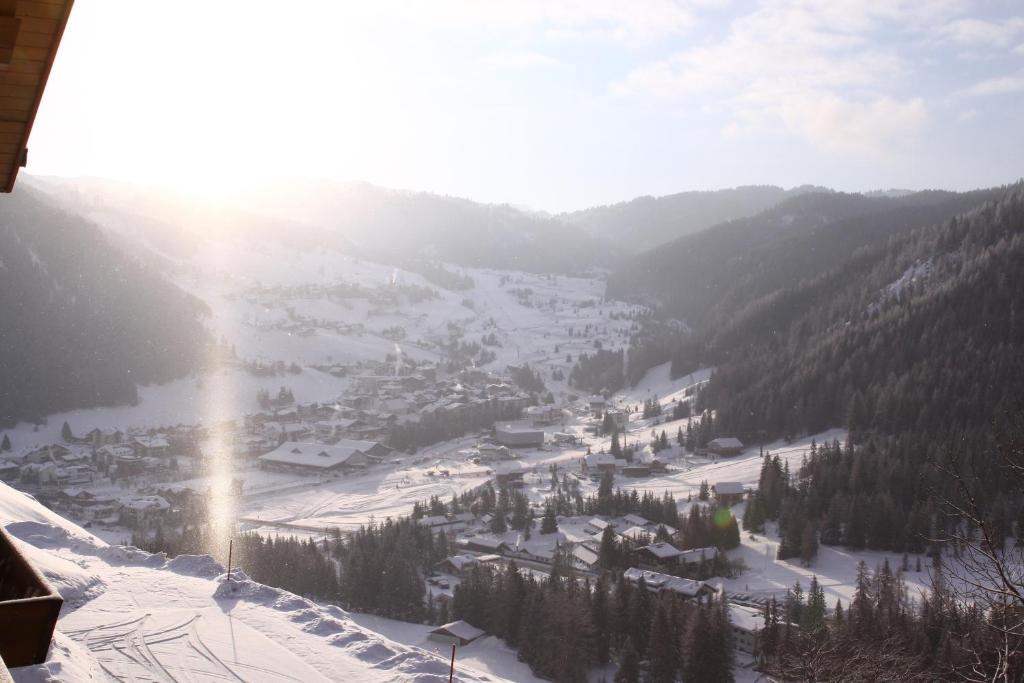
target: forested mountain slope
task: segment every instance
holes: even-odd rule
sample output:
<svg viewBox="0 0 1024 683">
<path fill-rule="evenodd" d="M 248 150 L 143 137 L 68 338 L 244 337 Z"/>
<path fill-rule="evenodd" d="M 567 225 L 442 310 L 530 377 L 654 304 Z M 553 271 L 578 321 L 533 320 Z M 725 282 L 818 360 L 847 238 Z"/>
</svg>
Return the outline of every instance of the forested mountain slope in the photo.
<svg viewBox="0 0 1024 683">
<path fill-rule="evenodd" d="M 1000 189 L 967 193 L 923 192 L 898 198 L 872 198 L 857 194 L 813 193 L 791 199 L 755 216 L 726 223 L 693 235 L 686 236 L 634 257 L 609 277 L 609 297 L 633 299 L 655 304 L 663 314 L 683 319 L 694 330 L 724 324 L 746 305 L 785 289 L 792 288 L 836 266 L 861 248 L 882 244 L 892 236 L 941 221 L 1001 195 Z"/>
<path fill-rule="evenodd" d="M 855 432 L 944 434 L 986 428 L 994 416 L 1013 407 L 1024 393 L 1024 328 L 1020 316 L 1024 305 L 1024 189 L 1018 185 L 997 201 L 990 201 L 961 216 L 891 237 L 885 243 L 861 249 L 820 274 L 751 302 L 730 319 L 707 333 L 709 347 L 720 349 L 721 366 L 708 387 L 706 401 L 720 410 L 719 426 L 739 433 L 815 431 L 826 425 L 846 424 Z"/>
<path fill-rule="evenodd" d="M 112 246 L 92 223 L 56 208 L 52 200 L 24 185 L 0 203 L 0 425 L 24 419 L 39 419 L 49 413 L 75 408 L 131 402 L 136 399 L 136 385 L 169 380 L 187 373 L 200 360 L 205 333 L 198 319 L 204 306 Z"/>
<path fill-rule="evenodd" d="M 560 214 L 559 218 L 568 223 L 579 227 L 595 237 L 612 241 L 622 249 L 635 253 L 724 222 L 757 214 L 789 198 L 824 189 L 810 186 L 799 187 L 788 190 L 775 186 L 744 186 L 735 188 L 710 191 L 687 191 L 659 197 L 643 196 L 629 201 Z"/>
<path fill-rule="evenodd" d="M 717 429 L 749 438 L 786 435 L 840 425 L 887 434 L 977 428 L 1024 391 L 1024 333 L 1019 312 L 1024 302 L 1024 188 L 1017 186 L 962 194 L 922 193 L 894 199 L 841 195 L 811 195 L 793 200 L 751 219 L 722 226 L 645 255 L 614 277 L 613 296 L 659 297 L 662 314 L 685 318 L 693 332 L 667 332 L 655 322 L 630 358 L 634 366 L 672 358 L 674 372 L 681 374 L 706 363 L 718 368 L 700 400 L 718 411 Z"/>
</svg>

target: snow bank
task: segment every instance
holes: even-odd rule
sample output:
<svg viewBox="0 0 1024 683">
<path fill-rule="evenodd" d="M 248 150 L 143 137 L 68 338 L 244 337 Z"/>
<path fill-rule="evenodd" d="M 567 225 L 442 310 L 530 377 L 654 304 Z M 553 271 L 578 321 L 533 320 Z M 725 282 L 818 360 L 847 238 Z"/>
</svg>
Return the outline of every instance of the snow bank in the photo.
<svg viewBox="0 0 1024 683">
<path fill-rule="evenodd" d="M 166 562 L 165 568 L 176 573 L 195 577 L 212 578 L 225 574 L 225 567 L 209 555 L 180 555 Z"/>
</svg>

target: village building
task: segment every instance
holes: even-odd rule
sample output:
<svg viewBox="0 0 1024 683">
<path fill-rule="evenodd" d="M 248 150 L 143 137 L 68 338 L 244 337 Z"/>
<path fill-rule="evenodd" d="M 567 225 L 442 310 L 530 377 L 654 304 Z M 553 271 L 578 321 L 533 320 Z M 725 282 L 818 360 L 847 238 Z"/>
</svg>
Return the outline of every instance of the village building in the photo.
<svg viewBox="0 0 1024 683">
<path fill-rule="evenodd" d="M 96 428 L 86 433 L 85 440 L 92 445 L 96 447 L 113 444 L 117 444 L 122 442 L 124 437 L 123 433 L 119 430 L 111 428 Z"/>
<path fill-rule="evenodd" d="M 359 420 L 350 418 L 338 418 L 329 420 L 322 420 L 315 423 L 316 438 L 326 441 L 340 439 L 349 435 L 351 429 L 361 426 L 363 425 Z"/>
<path fill-rule="evenodd" d="M 506 446 L 493 443 L 482 443 L 477 446 L 477 451 L 481 462 L 489 462 L 509 460 L 514 457 L 510 449 Z"/>
<path fill-rule="evenodd" d="M 560 446 L 574 446 L 580 444 L 580 438 L 574 434 L 562 432 L 556 432 L 552 434 L 552 442 Z"/>
<path fill-rule="evenodd" d="M 651 475 L 651 467 L 647 464 L 633 462 L 622 468 L 622 472 L 623 476 L 635 478 L 647 477 Z"/>
<path fill-rule="evenodd" d="M 549 426 L 561 422 L 565 416 L 562 410 L 552 405 L 546 405 L 544 406 L 528 406 L 525 410 L 525 418 L 531 422 L 534 426 Z"/>
<path fill-rule="evenodd" d="M 714 547 L 705 547 L 681 551 L 678 560 L 681 564 L 688 565 L 698 565 L 703 562 L 707 562 L 714 561 L 718 556 L 718 550 Z"/>
<path fill-rule="evenodd" d="M 629 416 L 625 411 L 616 409 L 610 409 L 605 412 L 606 419 L 607 417 L 610 421 L 613 429 L 619 432 L 623 432 L 628 428 Z"/>
<path fill-rule="evenodd" d="M 641 558 L 657 564 L 677 564 L 683 552 L 667 542 L 659 542 L 640 548 L 638 552 Z"/>
<path fill-rule="evenodd" d="M 438 627 L 430 631 L 428 637 L 431 640 L 448 645 L 453 645 L 464 646 L 485 635 L 485 632 L 471 625 L 464 621 L 459 620 Z"/>
<path fill-rule="evenodd" d="M 356 449 L 371 459 L 382 460 L 390 456 L 396 452 L 391 448 L 378 441 L 362 439 L 343 439 L 338 441 L 333 445 L 337 447 L 344 447 Z"/>
<path fill-rule="evenodd" d="M 60 444 L 52 444 L 45 446 L 34 446 L 6 456 L 6 459 L 20 463 L 22 465 L 33 464 L 54 463 L 58 462 L 61 458 L 72 452 L 69 448 Z"/>
<path fill-rule="evenodd" d="M 119 519 L 122 507 L 121 502 L 113 498 L 98 496 L 88 490 L 75 488 L 61 490 L 60 501 L 77 519 L 89 522 L 100 522 L 110 524 L 116 523 Z"/>
<path fill-rule="evenodd" d="M 137 526 L 165 516 L 170 510 L 170 505 L 162 496 L 150 495 L 130 498 L 122 501 L 121 515 L 124 522 L 130 526 Z"/>
<path fill-rule="evenodd" d="M 744 486 L 738 482 L 718 482 L 712 486 L 716 501 L 722 505 L 729 506 L 742 502 L 745 494 Z"/>
<path fill-rule="evenodd" d="M 729 610 L 730 626 L 732 631 L 734 644 L 739 651 L 752 655 L 758 654 L 760 634 L 764 626 L 764 615 L 762 610 L 745 605 L 731 603 L 727 606 Z"/>
<path fill-rule="evenodd" d="M 131 444 L 136 454 L 140 457 L 154 457 L 159 458 L 168 456 L 170 453 L 170 443 L 164 436 L 156 435 L 151 436 L 140 436 L 133 438 Z"/>
<path fill-rule="evenodd" d="M 489 554 L 504 554 L 509 552 L 510 548 L 507 542 L 492 536 L 469 536 L 457 538 L 456 543 L 460 548 L 471 551 Z"/>
<path fill-rule="evenodd" d="M 619 534 L 622 539 L 632 547 L 639 547 L 649 544 L 654 535 L 646 528 L 642 526 L 634 526 L 626 529 Z"/>
<path fill-rule="evenodd" d="M 609 527 L 610 523 L 607 521 L 598 517 L 594 517 L 587 522 L 584 530 L 593 535 L 598 535 L 603 534 L 605 528 Z"/>
<path fill-rule="evenodd" d="M 574 564 L 578 567 L 585 570 L 592 570 L 599 564 L 599 555 L 598 551 L 586 543 L 575 544 L 572 549 L 572 555 Z"/>
<path fill-rule="evenodd" d="M 348 446 L 330 445 L 315 443 L 285 442 L 274 450 L 261 456 L 259 460 L 261 469 L 310 473 L 341 472 L 346 473 L 365 468 L 371 461 L 362 450 Z"/>
<path fill-rule="evenodd" d="M 495 440 L 500 444 L 510 448 L 538 448 L 544 444 L 544 431 L 531 427 L 509 423 L 496 423 L 495 428 Z"/>
<path fill-rule="evenodd" d="M 628 513 L 622 517 L 623 522 L 630 525 L 645 527 L 652 524 L 650 521 L 643 517 L 634 513 Z"/>
<path fill-rule="evenodd" d="M 609 473 L 614 474 L 619 463 L 626 464 L 626 461 L 616 459 L 615 456 L 609 453 L 592 453 L 583 459 L 584 472 L 594 479 L 598 479 L 605 473 Z"/>
<path fill-rule="evenodd" d="M 635 586 L 643 580 L 648 590 L 654 593 L 669 591 L 688 599 L 694 599 L 701 600 L 716 594 L 717 590 L 711 586 L 701 581 L 683 578 L 657 572 L 644 570 L 634 567 L 626 570 L 623 575 L 623 579 Z"/>
<path fill-rule="evenodd" d="M 495 554 L 472 555 L 468 554 L 457 554 L 449 557 L 435 565 L 435 569 L 441 573 L 456 576 L 464 576 L 476 566 L 480 566 L 493 565 L 501 562 L 503 558 L 499 555 Z"/>
<path fill-rule="evenodd" d="M 499 463 L 494 466 L 495 482 L 499 489 L 504 487 L 517 488 L 524 486 L 524 470 L 521 464 L 517 461 Z"/>
<path fill-rule="evenodd" d="M 732 437 L 719 437 L 708 442 L 705 450 L 709 453 L 723 457 L 729 457 L 738 455 L 742 453 L 744 449 L 744 445 L 739 439 Z"/>
</svg>

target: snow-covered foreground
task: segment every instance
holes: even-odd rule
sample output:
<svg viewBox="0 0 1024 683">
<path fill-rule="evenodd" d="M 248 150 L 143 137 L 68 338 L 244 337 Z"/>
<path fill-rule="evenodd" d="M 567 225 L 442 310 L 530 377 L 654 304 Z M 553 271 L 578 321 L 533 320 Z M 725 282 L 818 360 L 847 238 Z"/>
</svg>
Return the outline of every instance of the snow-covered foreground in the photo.
<svg viewBox="0 0 1024 683">
<path fill-rule="evenodd" d="M 338 607 L 320 605 L 281 590 L 255 584 L 239 573 L 230 586 L 224 583 L 224 568 L 208 556 L 180 556 L 172 560 L 130 548 L 111 546 L 46 509 L 31 498 L 0 483 L 0 520 L 17 544 L 66 600 L 46 663 L 14 670 L 15 681 L 158 680 L 314 681 L 319 680 L 376 681 L 447 681 L 449 651 L 426 639 L 427 627 L 403 625 L 351 615 Z M 460 650 L 457 679 L 468 681 L 532 680 L 502 643 L 486 637 Z"/>
</svg>

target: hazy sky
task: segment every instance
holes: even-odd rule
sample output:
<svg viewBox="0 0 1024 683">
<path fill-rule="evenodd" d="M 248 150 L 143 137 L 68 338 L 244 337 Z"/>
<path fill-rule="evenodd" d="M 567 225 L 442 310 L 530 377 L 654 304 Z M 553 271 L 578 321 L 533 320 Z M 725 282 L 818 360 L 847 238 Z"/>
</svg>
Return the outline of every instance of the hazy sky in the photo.
<svg viewBox="0 0 1024 683">
<path fill-rule="evenodd" d="M 851 190 L 894 187 L 962 189 L 1014 181 L 1024 173 L 1024 1 L 969 2 L 958 0 L 786 0 L 755 2 L 720 0 L 535 0 L 389 2 L 213 0 L 79 0 L 75 5 L 30 142 L 30 173 L 104 176 L 216 193 L 288 175 L 365 180 L 379 184 L 561 210 L 652 194 L 760 183 L 788 185 L 815 183 Z"/>
</svg>

